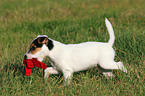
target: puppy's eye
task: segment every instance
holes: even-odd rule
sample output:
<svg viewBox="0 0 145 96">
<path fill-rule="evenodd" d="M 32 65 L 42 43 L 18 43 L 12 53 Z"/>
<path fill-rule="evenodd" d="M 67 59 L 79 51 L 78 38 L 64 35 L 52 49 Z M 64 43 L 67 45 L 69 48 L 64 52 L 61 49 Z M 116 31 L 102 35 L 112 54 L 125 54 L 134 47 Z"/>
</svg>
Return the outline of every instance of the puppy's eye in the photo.
<svg viewBox="0 0 145 96">
<path fill-rule="evenodd" d="M 37 48 L 33 46 L 30 50 L 32 50 L 32 51 L 36 49 Z"/>
</svg>

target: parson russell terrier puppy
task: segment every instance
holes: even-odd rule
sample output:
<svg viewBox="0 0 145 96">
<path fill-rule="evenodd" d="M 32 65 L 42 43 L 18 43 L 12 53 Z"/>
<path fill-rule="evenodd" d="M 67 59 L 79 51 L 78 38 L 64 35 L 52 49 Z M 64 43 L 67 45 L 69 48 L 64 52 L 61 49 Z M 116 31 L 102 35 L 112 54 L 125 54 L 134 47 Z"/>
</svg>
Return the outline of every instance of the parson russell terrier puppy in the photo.
<svg viewBox="0 0 145 96">
<path fill-rule="evenodd" d="M 50 62 L 52 66 L 45 69 L 45 71 L 44 78 L 48 78 L 50 74 L 56 74 L 63 73 L 66 83 L 70 83 L 70 79 L 71 79 L 73 73 L 76 72 L 88 69 L 96 66 L 99 65 L 102 73 L 107 77 L 110 76 L 114 76 L 111 71 L 111 69 L 119 69 L 127 73 L 127 71 L 122 62 L 116 62 L 114 61 L 115 53 L 114 49 L 112 47 L 114 43 L 115 38 L 113 29 L 111 24 L 106 17 L 105 21 L 110 37 L 109 41 L 107 43 L 97 42 L 86 42 L 78 44 L 64 44 L 60 42 L 53 40 L 49 38 L 45 35 L 38 35 L 38 37 L 33 40 L 28 51 L 25 55 L 25 59 L 29 59 L 36 58 L 40 61 L 42 61 L 44 57 L 48 57 Z"/>
</svg>

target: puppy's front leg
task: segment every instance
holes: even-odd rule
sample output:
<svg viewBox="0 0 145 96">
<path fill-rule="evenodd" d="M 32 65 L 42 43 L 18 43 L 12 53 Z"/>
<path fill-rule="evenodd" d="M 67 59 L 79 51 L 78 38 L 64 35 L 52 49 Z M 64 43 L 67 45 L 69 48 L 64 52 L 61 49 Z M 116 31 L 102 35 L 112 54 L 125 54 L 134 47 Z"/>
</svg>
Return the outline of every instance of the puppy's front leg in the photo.
<svg viewBox="0 0 145 96">
<path fill-rule="evenodd" d="M 55 69 L 52 67 L 47 67 L 44 72 L 46 72 L 44 74 L 44 78 L 47 78 L 48 79 L 50 74 L 59 74 L 59 71 Z"/>
<path fill-rule="evenodd" d="M 72 75 L 73 72 L 70 70 L 66 70 L 68 69 L 64 70 L 63 71 L 64 78 L 65 80 L 65 84 L 70 84 L 70 82 Z"/>
</svg>

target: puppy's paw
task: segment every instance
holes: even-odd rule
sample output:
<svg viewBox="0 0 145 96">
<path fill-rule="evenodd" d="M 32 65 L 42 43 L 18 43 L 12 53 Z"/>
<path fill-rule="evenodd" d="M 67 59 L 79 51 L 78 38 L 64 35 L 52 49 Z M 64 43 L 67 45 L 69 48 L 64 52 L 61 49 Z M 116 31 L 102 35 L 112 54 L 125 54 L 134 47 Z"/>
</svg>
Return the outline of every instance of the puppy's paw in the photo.
<svg viewBox="0 0 145 96">
<path fill-rule="evenodd" d="M 44 71 L 44 79 L 48 79 L 49 78 L 49 74 L 50 74 L 49 72 L 49 68 L 46 68 Z"/>
</svg>

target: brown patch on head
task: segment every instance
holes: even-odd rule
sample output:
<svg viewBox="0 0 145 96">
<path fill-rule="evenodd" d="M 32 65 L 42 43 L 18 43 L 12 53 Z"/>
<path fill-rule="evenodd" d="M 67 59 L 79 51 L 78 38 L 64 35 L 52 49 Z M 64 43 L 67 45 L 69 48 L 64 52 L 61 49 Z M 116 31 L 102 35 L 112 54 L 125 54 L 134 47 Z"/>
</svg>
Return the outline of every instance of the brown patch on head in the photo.
<svg viewBox="0 0 145 96">
<path fill-rule="evenodd" d="M 30 45 L 30 49 L 29 52 L 33 54 L 34 54 L 42 49 L 41 48 L 41 47 L 36 46 L 35 43 L 33 43 Z"/>
<path fill-rule="evenodd" d="M 31 50 L 31 53 L 34 54 L 42 49 L 40 48 L 36 48 L 35 50 Z"/>
<path fill-rule="evenodd" d="M 42 49 L 41 48 L 41 47 L 36 46 L 33 42 L 30 47 L 30 51 L 28 52 L 32 52 L 30 53 L 34 54 Z"/>
</svg>

